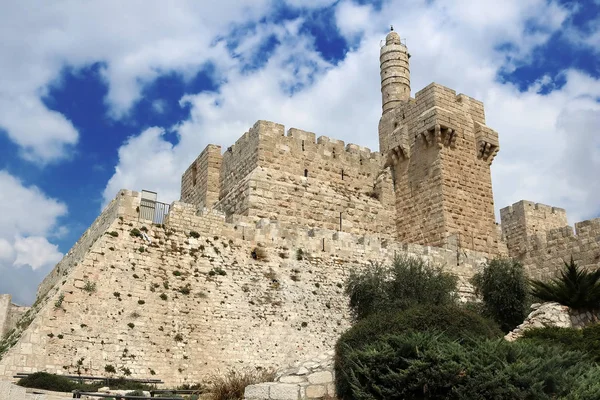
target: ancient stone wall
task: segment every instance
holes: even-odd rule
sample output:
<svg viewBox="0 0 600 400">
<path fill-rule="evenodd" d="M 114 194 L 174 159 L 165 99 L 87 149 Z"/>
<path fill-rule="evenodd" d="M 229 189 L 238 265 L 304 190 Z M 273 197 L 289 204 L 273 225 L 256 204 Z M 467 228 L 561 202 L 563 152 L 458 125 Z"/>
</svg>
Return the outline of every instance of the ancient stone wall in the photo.
<svg viewBox="0 0 600 400">
<path fill-rule="evenodd" d="M 566 227 L 568 224 L 566 212 L 564 209 L 523 200 L 501 209 L 500 213 L 502 224 L 502 236 L 510 250 L 511 257 L 521 257 L 527 250 L 527 238 L 534 235 L 541 234 L 554 229 Z"/>
<path fill-rule="evenodd" d="M 125 209 L 130 209 L 133 200 L 138 207 L 139 205 L 139 195 L 135 191 L 135 196 L 132 196 L 132 192 L 124 190 L 120 192 L 118 196 L 108 204 L 100 215 L 84 233 L 70 250 L 48 275 L 44 279 L 38 287 L 37 298 L 41 298 L 64 277 L 69 274 L 70 270 L 80 262 L 93 244 L 102 234 L 106 233 L 106 229 L 114 220 L 118 215 L 123 213 Z"/>
<path fill-rule="evenodd" d="M 23 316 L 31 307 L 21 306 L 14 304 L 10 301 L 10 295 L 8 295 L 9 299 L 8 306 L 4 309 L 5 313 L 5 317 L 3 331 L 2 328 L 2 323 L 0 322 L 0 340 L 7 335 L 12 330 L 16 327 L 18 322 Z M 2 320 L 2 314 L 3 300 L 0 295 L 0 321 Z M 1 296 L 7 296 L 6 294 Z"/>
<path fill-rule="evenodd" d="M 531 278 L 538 279 L 548 279 L 555 276 L 564 266 L 564 262 L 569 262 L 571 257 L 580 265 L 590 269 L 600 268 L 600 218 L 581 222 L 575 224 L 575 231 L 568 225 L 566 213 L 564 209 L 549 206 L 528 201 L 520 201 L 508 207 L 501 209 L 502 228 L 503 236 L 507 243 L 510 256 L 522 262 Z"/>
<path fill-rule="evenodd" d="M 17 372 L 45 371 L 59 373 L 75 372 L 78 360 L 82 360 L 84 373 L 105 375 L 104 367 L 110 365 L 137 378 L 155 375 L 171 385 L 199 381 L 219 368 L 254 366 L 278 367 L 311 357 L 332 347 L 340 333 L 350 325 L 347 304 L 342 285 L 351 268 L 367 268 L 374 263 L 389 262 L 395 255 L 413 254 L 444 265 L 466 281 L 486 258 L 486 254 L 403 244 L 369 235 L 359 235 L 322 229 L 308 229 L 264 219 L 254 222 L 251 217 L 226 215 L 212 210 L 195 211 L 197 206 L 175 202 L 163 227 L 138 220 L 135 208 L 139 201 L 139 193 L 122 191 L 116 217 L 106 225 L 105 232 L 117 232 L 118 236 L 101 233 L 82 258 L 38 307 L 36 316 L 14 345 L 0 361 L 0 376 L 8 377 Z"/>
<path fill-rule="evenodd" d="M 490 169 L 490 165 L 498 149 L 497 133 L 486 127 L 482 103 L 443 86 L 433 83 L 415 94 L 415 99 L 410 99 L 382 116 L 379 127 L 381 152 L 386 155 L 386 165 L 392 168 L 395 185 L 398 235 L 400 241 L 438 246 L 455 245 L 465 248 L 497 254 L 501 251 L 495 223 Z"/>
<path fill-rule="evenodd" d="M 285 134 L 284 125 L 259 120 L 246 134 L 224 153 L 221 166 L 220 185 L 215 184 L 216 168 L 220 165 L 216 147 L 205 150 L 198 160 L 208 160 L 210 156 L 214 161 L 208 172 L 212 177 L 213 187 L 220 186 L 220 200 L 213 206 L 227 215 L 241 215 L 254 217 L 254 221 L 263 218 L 275 219 L 282 222 L 354 233 L 365 232 L 391 237 L 395 236 L 394 215 L 394 197 L 391 179 L 387 171 L 382 171 L 380 153 L 372 153 L 369 149 L 323 136 L 316 139 L 315 134 L 292 128 Z M 203 200 L 206 192 L 215 193 L 207 189 L 204 169 L 197 166 L 201 163 L 197 161 L 186 172 L 182 179 L 182 199 L 201 208 L 212 206 Z M 196 172 L 196 185 L 193 185 L 194 168 Z"/>
<path fill-rule="evenodd" d="M 10 329 L 8 326 L 8 321 L 10 312 L 11 304 L 11 295 L 7 294 L 1 294 L 0 297 L 0 340 L 2 340 L 6 334 Z"/>
<path fill-rule="evenodd" d="M 192 204 L 196 204 L 200 207 L 211 207 L 219 200 L 220 190 L 220 179 L 222 163 L 221 147 L 216 145 L 208 145 L 184 173 L 182 176 L 181 189 L 181 201 Z"/>
</svg>

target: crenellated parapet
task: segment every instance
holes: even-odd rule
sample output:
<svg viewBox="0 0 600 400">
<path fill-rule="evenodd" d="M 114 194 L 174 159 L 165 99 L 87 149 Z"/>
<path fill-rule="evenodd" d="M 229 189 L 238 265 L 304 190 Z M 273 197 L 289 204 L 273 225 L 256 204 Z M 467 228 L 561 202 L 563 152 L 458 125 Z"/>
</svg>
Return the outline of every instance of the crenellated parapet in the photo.
<svg viewBox="0 0 600 400">
<path fill-rule="evenodd" d="M 317 137 L 314 133 L 293 128 L 286 131 L 283 125 L 267 121 L 259 121 L 232 146 L 226 149 L 221 158 L 218 146 L 208 146 L 182 177 L 182 199 L 199 207 L 213 207 L 229 215 L 244 215 L 257 219 L 266 218 L 311 226 L 350 232 L 394 232 L 393 206 L 394 202 L 392 182 L 380 175 L 382 163 L 380 154 L 362 146 L 325 136 Z"/>
<path fill-rule="evenodd" d="M 499 149 L 498 134 L 485 125 L 484 107 L 481 102 L 436 83 L 432 83 L 408 99 L 382 115 L 379 126 L 380 147 L 385 167 L 390 167 L 395 185 L 397 208 L 397 229 L 402 240 L 416 243 L 443 246 L 459 243 L 461 247 L 499 254 L 501 246 L 495 224 L 490 166 Z"/>
<path fill-rule="evenodd" d="M 554 276 L 563 268 L 564 262 L 568 262 L 571 257 L 581 266 L 591 269 L 600 268 L 600 218 L 575 223 L 575 230 L 568 223 L 565 209 L 527 201 L 520 201 L 500 210 L 502 223 L 502 235 L 507 244 L 510 256 L 522 262 L 533 279 L 547 279 Z"/>
</svg>

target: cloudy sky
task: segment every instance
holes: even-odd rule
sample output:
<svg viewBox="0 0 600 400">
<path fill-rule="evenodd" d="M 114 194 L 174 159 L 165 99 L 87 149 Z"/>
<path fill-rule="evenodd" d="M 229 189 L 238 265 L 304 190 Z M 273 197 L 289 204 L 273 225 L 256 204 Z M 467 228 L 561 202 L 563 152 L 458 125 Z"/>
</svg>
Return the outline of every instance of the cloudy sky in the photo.
<svg viewBox="0 0 600 400">
<path fill-rule="evenodd" d="M 407 42 L 411 56 L 412 95 L 433 80 L 485 102 L 488 125 L 500 133 L 501 150 L 492 167 L 496 209 L 524 198 L 566 208 L 571 222 L 600 216 L 600 0 L 575 1 L 523 0 L 388 0 L 380 1 L 338 0 L 195 0 L 172 2 L 144 0 L 53 1 L 47 2 L 19 0 L 0 4 L 0 293 L 11 293 L 16 303 L 32 303 L 37 283 L 62 257 L 120 188 L 155 190 L 164 203 L 178 199 L 180 175 L 208 142 L 228 146 L 258 119 L 267 119 L 377 149 L 377 122 L 381 114 L 378 51 L 391 23 Z"/>
</svg>

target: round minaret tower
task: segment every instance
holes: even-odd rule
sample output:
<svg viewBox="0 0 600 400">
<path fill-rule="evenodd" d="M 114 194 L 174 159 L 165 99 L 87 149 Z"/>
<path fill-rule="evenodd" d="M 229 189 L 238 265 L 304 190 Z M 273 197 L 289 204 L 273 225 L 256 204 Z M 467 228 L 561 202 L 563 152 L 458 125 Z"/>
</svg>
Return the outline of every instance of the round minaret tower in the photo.
<svg viewBox="0 0 600 400">
<path fill-rule="evenodd" d="M 410 97 L 410 86 L 409 55 L 406 46 L 401 43 L 400 36 L 391 27 L 391 31 L 386 37 L 386 43 L 380 50 L 380 63 L 381 85 L 383 114 L 395 108 L 400 102 L 407 101 Z"/>
</svg>

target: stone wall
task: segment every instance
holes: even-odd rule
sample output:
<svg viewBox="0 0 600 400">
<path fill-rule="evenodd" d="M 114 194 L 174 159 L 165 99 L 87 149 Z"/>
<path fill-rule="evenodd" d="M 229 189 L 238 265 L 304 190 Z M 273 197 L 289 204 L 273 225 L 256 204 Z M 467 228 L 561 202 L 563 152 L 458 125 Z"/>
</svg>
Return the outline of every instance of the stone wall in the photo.
<svg viewBox="0 0 600 400">
<path fill-rule="evenodd" d="M 507 243 L 510 256 L 522 262 L 531 278 L 538 279 L 548 279 L 554 277 L 564 266 L 564 262 L 569 262 L 571 257 L 581 266 L 590 269 L 600 268 L 600 218 L 581 222 L 575 224 L 575 231 L 568 225 L 566 211 L 563 209 L 526 201 L 521 201 L 501 210 L 502 226 L 503 235 Z"/>
<path fill-rule="evenodd" d="M 11 295 L 7 294 L 2 294 L 0 297 L 0 340 L 4 339 L 17 325 L 18 322 L 21 318 L 31 307 L 20 306 L 12 303 L 11 299 Z"/>
<path fill-rule="evenodd" d="M 192 204 L 196 204 L 202 207 L 211 207 L 219 200 L 220 190 L 220 178 L 222 163 L 221 147 L 216 145 L 208 145 L 184 173 L 182 176 L 181 187 L 181 201 Z"/>
<path fill-rule="evenodd" d="M 246 216 L 227 216 L 213 210 L 196 211 L 196 206 L 178 202 L 173 204 L 164 226 L 154 226 L 137 219 L 135 206 L 139 201 L 139 193 L 122 191 L 119 195 L 119 211 L 104 230 L 118 235 L 100 234 L 82 258 L 38 307 L 37 313 L 16 343 L 0 361 L 0 376 L 10 377 L 17 372 L 32 372 L 40 370 L 57 373 L 75 372 L 77 361 L 83 359 L 84 373 L 103 376 L 105 366 L 112 365 L 121 372 L 128 369 L 134 377 L 149 377 L 155 374 L 170 385 L 199 381 L 216 370 L 249 366 L 279 367 L 312 357 L 333 346 L 337 338 L 349 325 L 347 302 L 341 286 L 352 268 L 367 268 L 375 263 L 388 263 L 395 255 L 411 254 L 442 264 L 466 281 L 486 258 L 486 254 L 401 244 L 369 235 L 359 235 L 322 229 L 300 229 L 296 226 L 262 219 L 257 222 Z M 135 228 L 145 233 L 150 241 L 136 234 Z"/>
<path fill-rule="evenodd" d="M 261 218 L 275 219 L 282 222 L 354 233 L 366 232 L 395 237 L 393 187 L 389 173 L 381 170 L 381 159 L 378 153 L 372 153 L 369 149 L 323 136 L 316 139 L 315 134 L 292 128 L 286 133 L 283 125 L 265 121 L 259 121 L 224 153 L 220 167 L 220 185 L 216 183 L 216 170 L 219 166 L 218 148 L 210 145 L 186 172 L 182 179 L 182 200 L 202 208 L 212 206 L 213 200 L 206 204 L 205 193 L 215 193 L 216 187 L 220 187 L 220 200 L 213 206 L 227 215 L 241 215 L 254 217 L 255 221 Z M 209 176 L 212 187 L 208 189 L 206 176 Z M 197 178 L 196 185 L 192 184 L 195 169 Z"/>
<path fill-rule="evenodd" d="M 82 261 L 90 248 L 100 236 L 106 232 L 109 225 L 120 215 L 124 213 L 126 209 L 130 210 L 137 215 L 137 211 L 133 210 L 140 204 L 140 195 L 136 192 L 123 190 L 108 204 L 99 216 L 82 235 L 75 244 L 63 258 L 45 278 L 39 286 L 37 293 L 37 299 L 41 298 L 62 279 L 68 275 L 72 268 Z"/>
<path fill-rule="evenodd" d="M 490 165 L 499 148 L 497 134 L 486 126 L 482 103 L 465 95 L 457 95 L 455 91 L 434 83 L 416 93 L 415 98 L 402 103 L 382 116 L 379 127 L 380 149 L 386 156 L 385 165 L 392 167 L 395 185 L 398 239 L 405 242 L 439 246 L 456 245 L 465 248 L 497 254 L 501 252 L 494 215 Z"/>
<path fill-rule="evenodd" d="M 550 230 L 566 227 L 568 225 L 566 212 L 564 209 L 523 200 L 501 209 L 500 213 L 502 224 L 502 235 L 513 257 L 521 257 L 527 250 L 527 238 L 534 235 L 543 234 Z"/>
</svg>

